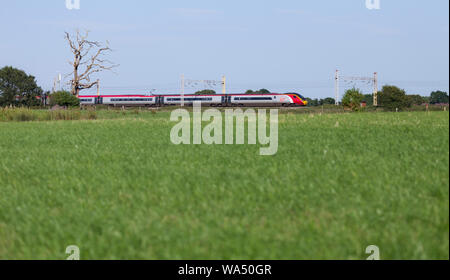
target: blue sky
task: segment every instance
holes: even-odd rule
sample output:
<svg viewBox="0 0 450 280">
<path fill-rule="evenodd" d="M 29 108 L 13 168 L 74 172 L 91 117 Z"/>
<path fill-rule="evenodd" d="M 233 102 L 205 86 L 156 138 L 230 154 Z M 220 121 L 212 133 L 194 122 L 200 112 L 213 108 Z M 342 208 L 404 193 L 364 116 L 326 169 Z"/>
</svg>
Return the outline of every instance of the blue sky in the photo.
<svg viewBox="0 0 450 280">
<path fill-rule="evenodd" d="M 155 1 L 131 0 L 125 1 L 81 0 L 81 10 L 66 10 L 65 0 L 13 1 L 0 0 L 0 23 L 3 27 L 0 42 L 0 66 L 11 65 L 22 69 L 35 76 L 43 88 L 50 89 L 54 77 L 59 71 L 66 75 L 71 71 L 68 62 L 72 56 L 64 39 L 64 31 L 73 31 L 77 28 L 91 30 L 91 39 L 102 41 L 108 40 L 115 51 L 109 58 L 120 65 L 116 72 L 99 74 L 103 93 L 143 93 L 153 89 L 163 93 L 179 92 L 180 74 L 192 79 L 220 79 L 222 74 L 226 74 L 229 92 L 240 92 L 250 88 L 267 88 L 274 92 L 298 91 L 312 98 L 333 96 L 333 73 L 337 67 L 346 75 L 366 76 L 378 71 L 381 85 L 389 83 L 399 85 L 411 94 L 419 93 L 425 95 L 436 89 L 449 90 L 449 1 L 445 0 L 381 0 L 381 10 L 367 10 L 364 0 L 321 0 L 311 1 L 289 0 L 267 1 L 246 0 L 236 1 Z M 367 85 L 361 84 L 362 90 L 369 91 Z M 199 88 L 187 88 L 193 92 Z"/>
</svg>

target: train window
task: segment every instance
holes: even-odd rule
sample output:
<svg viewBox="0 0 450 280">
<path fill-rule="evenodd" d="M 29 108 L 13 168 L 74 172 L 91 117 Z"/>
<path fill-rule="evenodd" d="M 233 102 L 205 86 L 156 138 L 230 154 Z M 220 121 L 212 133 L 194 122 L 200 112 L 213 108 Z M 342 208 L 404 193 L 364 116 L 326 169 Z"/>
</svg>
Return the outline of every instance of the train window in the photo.
<svg viewBox="0 0 450 280">
<path fill-rule="evenodd" d="M 212 98 L 202 98 L 197 97 L 193 98 L 184 98 L 184 101 L 212 101 Z M 167 101 L 181 101 L 181 98 L 167 98 Z"/>
<path fill-rule="evenodd" d="M 235 100 L 248 101 L 265 101 L 272 100 L 272 97 L 242 97 L 240 97 L 235 98 Z"/>
<path fill-rule="evenodd" d="M 112 101 L 110 102 L 140 102 L 153 101 L 153 99 L 151 98 L 114 98 L 110 100 Z"/>
</svg>

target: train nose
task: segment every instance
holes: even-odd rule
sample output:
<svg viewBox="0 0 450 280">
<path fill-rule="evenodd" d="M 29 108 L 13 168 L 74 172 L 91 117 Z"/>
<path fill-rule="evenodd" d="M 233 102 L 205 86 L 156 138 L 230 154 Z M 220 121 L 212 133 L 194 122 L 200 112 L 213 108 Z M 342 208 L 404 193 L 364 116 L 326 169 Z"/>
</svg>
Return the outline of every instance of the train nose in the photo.
<svg viewBox="0 0 450 280">
<path fill-rule="evenodd" d="M 306 107 L 308 105 L 308 101 L 307 100 L 303 100 L 303 103 Z"/>
</svg>

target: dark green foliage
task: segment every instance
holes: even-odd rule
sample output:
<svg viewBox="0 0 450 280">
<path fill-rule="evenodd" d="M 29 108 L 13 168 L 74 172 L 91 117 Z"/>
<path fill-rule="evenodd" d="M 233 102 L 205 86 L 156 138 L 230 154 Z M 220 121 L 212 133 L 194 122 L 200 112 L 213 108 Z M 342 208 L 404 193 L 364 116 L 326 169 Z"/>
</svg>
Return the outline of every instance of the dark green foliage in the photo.
<svg viewBox="0 0 450 280">
<path fill-rule="evenodd" d="M 315 107 L 315 106 L 319 106 L 319 100 L 317 99 L 306 98 L 307 103 L 308 101 L 308 106 Z"/>
<path fill-rule="evenodd" d="M 424 97 L 423 97 L 419 95 L 407 95 L 408 100 L 409 98 L 409 103 L 412 105 L 421 105 L 428 102 L 427 101 Z"/>
<path fill-rule="evenodd" d="M 317 99 L 305 98 L 308 102 L 308 106 L 312 107 L 326 105 L 335 105 L 335 99 L 333 98 L 327 97 L 329 98 L 321 99 Z"/>
<path fill-rule="evenodd" d="M 373 106 L 373 94 L 364 94 L 364 98 L 363 101 L 365 101 L 368 107 L 369 106 Z"/>
<path fill-rule="evenodd" d="M 361 103 L 364 99 L 364 95 L 362 93 L 359 89 L 354 88 L 352 89 L 347 90 L 343 98 L 342 103 L 345 107 L 351 108 L 354 111 L 358 111 L 361 107 Z"/>
<path fill-rule="evenodd" d="M 203 90 L 199 91 L 198 91 L 194 94 L 199 95 L 212 95 L 216 94 L 216 91 L 208 89 Z"/>
<path fill-rule="evenodd" d="M 400 110 L 411 107 L 411 101 L 407 96 L 405 92 L 406 91 L 395 86 L 386 85 L 385 87 L 384 85 L 382 90 L 379 94 L 379 99 L 381 106 L 382 106 L 386 109 L 391 111 Z"/>
<path fill-rule="evenodd" d="M 329 98 L 322 99 L 319 101 L 321 104 L 322 105 L 334 105 L 335 103 L 335 99 L 333 98 L 327 97 Z"/>
<path fill-rule="evenodd" d="M 448 104 L 449 102 L 449 96 L 446 92 L 440 91 L 435 91 L 430 94 L 430 103 L 433 104 Z"/>
<path fill-rule="evenodd" d="M 246 91 L 246 94 L 270 94 L 271 92 L 269 90 L 265 89 L 261 89 L 257 91 L 249 90 Z"/>
<path fill-rule="evenodd" d="M 43 92 L 43 90 L 39 86 L 38 87 L 34 76 L 27 75 L 24 71 L 8 66 L 0 69 L 0 106 L 7 106 L 11 105 L 20 106 L 37 106 L 41 104 L 40 98 Z"/>
<path fill-rule="evenodd" d="M 79 106 L 79 100 L 77 97 L 66 91 L 58 91 L 51 95 L 51 104 L 54 105 L 73 107 Z"/>
</svg>

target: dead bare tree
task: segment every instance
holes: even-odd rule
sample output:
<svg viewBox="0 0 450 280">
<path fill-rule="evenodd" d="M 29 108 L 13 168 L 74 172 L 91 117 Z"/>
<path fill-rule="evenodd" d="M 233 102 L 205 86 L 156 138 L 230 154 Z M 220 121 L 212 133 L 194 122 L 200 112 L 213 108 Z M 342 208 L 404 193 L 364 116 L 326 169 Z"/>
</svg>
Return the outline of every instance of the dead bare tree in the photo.
<svg viewBox="0 0 450 280">
<path fill-rule="evenodd" d="M 68 62 L 73 68 L 73 72 L 69 76 L 73 75 L 73 78 L 70 82 L 72 94 L 78 96 L 81 90 L 92 88 L 93 86 L 98 84 L 98 80 L 91 82 L 91 75 L 106 70 L 111 70 L 116 67 L 119 66 L 102 57 L 108 52 L 111 52 L 108 41 L 103 45 L 98 42 L 88 40 L 89 31 L 87 31 L 83 35 L 77 30 L 76 35 L 72 36 L 67 32 L 65 32 L 65 37 L 74 55 L 74 60 Z M 86 67 L 82 71 L 80 67 Z"/>
</svg>

